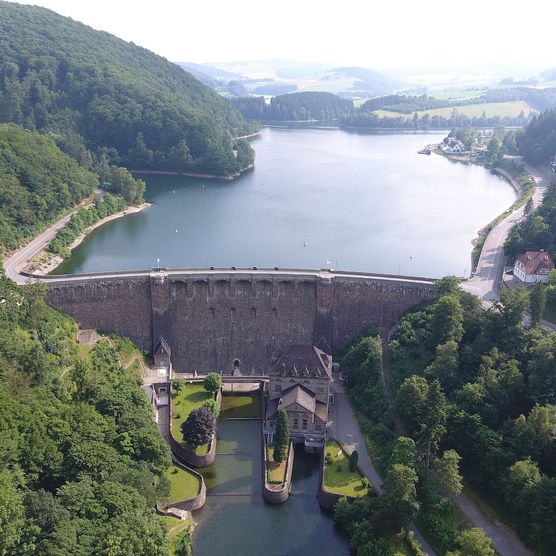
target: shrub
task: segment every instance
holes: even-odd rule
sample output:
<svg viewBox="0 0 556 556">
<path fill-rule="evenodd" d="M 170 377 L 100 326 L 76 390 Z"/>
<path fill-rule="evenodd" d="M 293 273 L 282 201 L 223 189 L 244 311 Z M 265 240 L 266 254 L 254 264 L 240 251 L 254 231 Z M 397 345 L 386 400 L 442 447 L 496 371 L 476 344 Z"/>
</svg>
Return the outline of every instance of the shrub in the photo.
<svg viewBox="0 0 556 556">
<path fill-rule="evenodd" d="M 274 447 L 273 458 L 275 462 L 280 463 L 287 457 L 287 453 L 290 440 L 289 421 L 287 414 L 283 409 L 280 409 L 278 413 L 274 438 Z"/>
<path fill-rule="evenodd" d="M 325 462 L 327 465 L 331 465 L 333 462 L 332 454 L 328 453 L 325 458 Z"/>
</svg>

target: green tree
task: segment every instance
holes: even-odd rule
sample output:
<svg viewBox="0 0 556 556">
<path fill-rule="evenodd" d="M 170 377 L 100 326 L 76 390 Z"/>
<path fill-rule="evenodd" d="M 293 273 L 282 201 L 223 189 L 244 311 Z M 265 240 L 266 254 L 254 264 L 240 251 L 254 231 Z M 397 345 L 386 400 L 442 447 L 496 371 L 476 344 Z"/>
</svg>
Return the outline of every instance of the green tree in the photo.
<svg viewBox="0 0 556 556">
<path fill-rule="evenodd" d="M 416 451 L 416 447 L 415 442 L 410 438 L 405 436 L 401 436 L 396 439 L 390 460 L 390 465 L 399 464 L 413 468 L 415 467 Z"/>
<path fill-rule="evenodd" d="M 446 389 L 452 389 L 457 380 L 457 373 L 459 364 L 458 345 L 455 340 L 450 340 L 445 343 L 437 346 L 436 351 L 435 358 L 425 371 L 428 376 L 433 379 L 438 379 L 442 387 Z"/>
<path fill-rule="evenodd" d="M 524 288 L 518 288 L 511 290 L 505 290 L 500 293 L 500 303 L 497 303 L 497 306 L 504 318 L 506 329 L 510 327 L 519 325 L 522 321 L 529 306 L 529 298 L 527 290 Z"/>
<path fill-rule="evenodd" d="M 441 488 L 452 498 L 461 493 L 463 487 L 461 473 L 460 475 L 459 465 L 461 458 L 455 450 L 451 449 L 452 450 L 446 450 L 441 457 L 436 460 L 436 467 L 438 471 L 439 481 Z"/>
<path fill-rule="evenodd" d="M 547 295 L 546 286 L 540 283 L 538 283 L 530 290 L 529 294 L 529 298 L 531 318 L 532 324 L 535 325 L 539 323 L 542 318 L 546 304 L 547 300 Z"/>
<path fill-rule="evenodd" d="M 222 385 L 222 378 L 219 374 L 215 372 L 211 372 L 204 378 L 203 382 L 203 386 L 205 390 L 212 393 L 216 393 L 221 389 Z"/>
<path fill-rule="evenodd" d="M 418 480 L 417 473 L 413 468 L 398 464 L 394 464 L 389 469 L 386 475 L 385 482 L 386 493 L 385 498 L 385 503 L 387 508 L 397 514 L 403 523 L 407 524 L 414 518 L 419 509 L 419 503 L 417 499 L 416 487 Z"/>
<path fill-rule="evenodd" d="M 5 555 L 18 553 L 16 548 L 21 537 L 22 531 L 24 525 L 25 511 L 21 494 L 18 490 L 12 475 L 6 468 L 0 471 L 0 554 Z"/>
<path fill-rule="evenodd" d="M 195 447 L 197 447 L 208 443 L 211 439 L 215 430 L 215 418 L 206 407 L 201 407 L 191 411 L 186 420 L 182 423 L 181 427 L 183 436 L 185 442 Z"/>
<path fill-rule="evenodd" d="M 208 399 L 210 400 L 206 400 L 203 404 L 203 407 L 207 408 L 212 415 L 216 418 L 219 415 L 220 411 L 218 404 L 215 399 Z"/>
<path fill-rule="evenodd" d="M 350 454 L 349 459 L 349 470 L 354 473 L 357 469 L 358 459 L 358 454 L 357 450 L 355 450 Z"/>
<path fill-rule="evenodd" d="M 495 556 L 495 551 L 492 546 L 492 542 L 484 533 L 480 528 L 472 528 L 461 532 L 457 538 L 458 550 L 447 552 L 445 556 Z"/>
<path fill-rule="evenodd" d="M 418 430 L 424 417 L 429 393 L 429 386 L 425 378 L 413 374 L 412 376 L 404 380 L 396 396 L 396 406 L 398 414 L 403 423 L 410 433 Z"/>
<path fill-rule="evenodd" d="M 434 346 L 445 343 L 451 340 L 459 343 L 463 334 L 463 309 L 459 299 L 455 293 L 441 296 L 434 305 L 431 321 L 431 333 Z"/>
<path fill-rule="evenodd" d="M 287 414 L 283 408 L 278 411 L 278 415 L 276 421 L 276 426 L 274 436 L 274 448 L 273 457 L 275 462 L 280 463 L 286 459 L 290 442 L 289 420 Z"/>
</svg>

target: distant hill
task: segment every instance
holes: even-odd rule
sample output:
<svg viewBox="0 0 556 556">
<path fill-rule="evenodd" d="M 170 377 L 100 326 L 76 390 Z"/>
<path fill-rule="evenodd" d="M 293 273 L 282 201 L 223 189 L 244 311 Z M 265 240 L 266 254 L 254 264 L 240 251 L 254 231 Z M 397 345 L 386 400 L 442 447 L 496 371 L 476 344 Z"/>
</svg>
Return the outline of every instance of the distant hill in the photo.
<svg viewBox="0 0 556 556">
<path fill-rule="evenodd" d="M 227 101 L 178 66 L 145 49 L 42 8 L 0 1 L 0 121 L 13 122 L 51 135 L 65 151 L 75 156 L 81 147 L 87 147 L 96 158 L 103 152 L 107 153 L 112 163 L 125 165 L 134 169 L 161 169 L 185 172 L 204 172 L 226 175 L 233 174 L 253 161 L 253 153 L 249 146 L 243 143 L 234 155 L 234 138 L 254 130 Z"/>
<path fill-rule="evenodd" d="M 201 71 L 207 76 L 220 80 L 218 87 L 232 79 L 242 82 L 250 94 L 274 96 L 298 90 L 302 92 L 327 92 L 347 97 L 373 97 L 391 93 L 401 88 L 403 83 L 380 72 L 362 67 L 339 67 L 331 69 L 330 65 L 319 63 L 307 63 L 285 60 L 251 60 L 253 61 L 223 62 L 208 64 L 181 64 L 190 70 Z M 215 90 L 222 91 L 221 87 Z"/>
<path fill-rule="evenodd" d="M 321 82 L 326 82 L 327 85 L 336 84 L 336 87 L 342 90 L 343 94 L 350 94 L 353 96 L 367 96 L 374 97 L 388 94 L 401 87 L 402 83 L 380 72 L 361 67 L 342 67 L 327 71 L 321 78 Z"/>
</svg>

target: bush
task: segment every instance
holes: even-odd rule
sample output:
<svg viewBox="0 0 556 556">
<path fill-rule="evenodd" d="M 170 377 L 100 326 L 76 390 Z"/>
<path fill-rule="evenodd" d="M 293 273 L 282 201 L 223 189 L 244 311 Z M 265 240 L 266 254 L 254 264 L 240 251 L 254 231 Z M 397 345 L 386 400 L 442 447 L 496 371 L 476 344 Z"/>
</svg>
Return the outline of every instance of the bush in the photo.
<svg viewBox="0 0 556 556">
<path fill-rule="evenodd" d="M 203 381 L 203 385 L 206 391 L 214 393 L 218 392 L 222 386 L 222 379 L 220 375 L 215 372 L 211 372 L 205 377 Z"/>
<path fill-rule="evenodd" d="M 288 417 L 284 409 L 280 409 L 278 413 L 274 438 L 274 447 L 273 458 L 275 462 L 280 463 L 287 457 L 288 447 L 290 442 L 289 421 Z"/>
<path fill-rule="evenodd" d="M 202 407 L 206 407 L 209 411 L 215 418 L 219 416 L 220 410 L 217 403 L 215 399 L 209 399 L 204 402 Z"/>
<path fill-rule="evenodd" d="M 354 473 L 357 469 L 358 457 L 358 453 L 355 449 L 349 457 L 349 470 Z"/>
<path fill-rule="evenodd" d="M 325 462 L 327 465 L 331 465 L 333 462 L 332 454 L 328 453 L 325 458 Z"/>
</svg>

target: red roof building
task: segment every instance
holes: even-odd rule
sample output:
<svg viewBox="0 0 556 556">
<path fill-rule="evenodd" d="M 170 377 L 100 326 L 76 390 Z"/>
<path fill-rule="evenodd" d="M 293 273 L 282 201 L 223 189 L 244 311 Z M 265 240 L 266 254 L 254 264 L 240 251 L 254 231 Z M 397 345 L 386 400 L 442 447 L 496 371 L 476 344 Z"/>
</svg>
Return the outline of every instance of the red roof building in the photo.
<svg viewBox="0 0 556 556">
<path fill-rule="evenodd" d="M 547 283 L 549 277 L 550 271 L 554 269 L 554 264 L 548 253 L 543 250 L 538 251 L 529 251 L 519 256 L 514 265 L 514 275 L 520 280 L 525 283 L 539 283 L 537 282 Z"/>
</svg>

